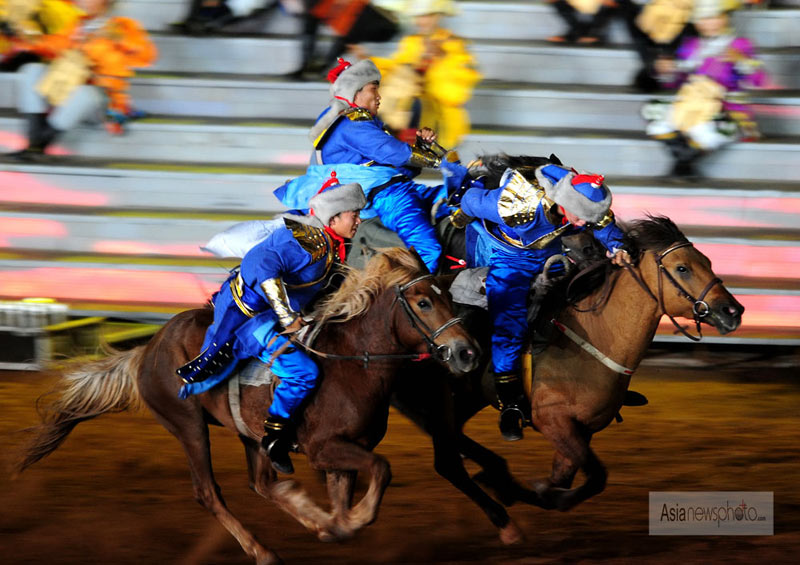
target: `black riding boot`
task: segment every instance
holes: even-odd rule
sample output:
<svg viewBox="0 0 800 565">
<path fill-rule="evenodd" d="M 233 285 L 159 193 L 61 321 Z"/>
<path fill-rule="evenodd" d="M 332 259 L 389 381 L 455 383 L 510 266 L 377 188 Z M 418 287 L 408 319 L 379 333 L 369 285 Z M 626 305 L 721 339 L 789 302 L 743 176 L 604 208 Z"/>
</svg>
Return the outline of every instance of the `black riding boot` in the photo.
<svg viewBox="0 0 800 565">
<path fill-rule="evenodd" d="M 522 429 L 525 421 L 525 414 L 523 410 L 525 399 L 522 380 L 517 373 L 495 374 L 495 386 L 498 397 L 500 410 L 499 425 L 502 436 L 507 441 L 514 441 L 522 439 L 523 435 Z"/>
<path fill-rule="evenodd" d="M 276 471 L 286 474 L 293 474 L 294 470 L 293 465 L 289 456 L 289 449 L 291 440 L 289 436 L 290 430 L 289 421 L 281 418 L 270 416 L 265 421 L 265 434 L 261 441 L 262 447 L 266 450 L 271 461 L 271 465 Z"/>
<path fill-rule="evenodd" d="M 32 160 L 39 156 L 44 155 L 46 149 L 55 139 L 59 132 L 49 124 L 46 113 L 36 113 L 32 114 L 27 114 L 28 130 L 28 145 L 25 149 L 8 154 L 11 157 L 23 160 Z"/>
</svg>

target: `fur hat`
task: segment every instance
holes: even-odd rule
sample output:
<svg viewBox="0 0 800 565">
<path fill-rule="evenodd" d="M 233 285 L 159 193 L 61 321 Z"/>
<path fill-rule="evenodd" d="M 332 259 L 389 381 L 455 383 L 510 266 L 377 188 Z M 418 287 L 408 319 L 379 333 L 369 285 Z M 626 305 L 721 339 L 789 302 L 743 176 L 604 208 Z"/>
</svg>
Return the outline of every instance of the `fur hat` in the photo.
<svg viewBox="0 0 800 565">
<path fill-rule="evenodd" d="M 409 0 L 405 9 L 405 14 L 410 17 L 424 16 L 430 14 L 442 14 L 448 16 L 454 16 L 457 12 L 456 8 L 452 0 Z"/>
<path fill-rule="evenodd" d="M 357 183 L 339 184 L 335 171 L 332 171 L 331 176 L 322 186 L 317 194 L 310 199 L 308 204 L 311 214 L 319 219 L 323 224 L 327 226 L 331 218 L 340 213 L 353 210 L 360 210 L 366 206 L 367 202 L 361 185 Z"/>
<path fill-rule="evenodd" d="M 557 165 L 549 164 L 536 169 L 535 175 L 540 184 L 544 188 L 546 196 L 572 214 L 591 223 L 596 223 L 603 219 L 610 208 L 612 199 L 611 194 L 604 182 L 603 176 L 593 174 L 576 172 Z"/>
<path fill-rule="evenodd" d="M 372 82 L 380 82 L 382 76 L 374 63 L 368 59 L 361 60 L 353 64 L 339 57 L 337 66 L 328 72 L 328 80 L 332 83 L 330 87 L 330 93 L 333 98 L 342 98 L 353 104 L 356 93 L 365 86 Z"/>
</svg>

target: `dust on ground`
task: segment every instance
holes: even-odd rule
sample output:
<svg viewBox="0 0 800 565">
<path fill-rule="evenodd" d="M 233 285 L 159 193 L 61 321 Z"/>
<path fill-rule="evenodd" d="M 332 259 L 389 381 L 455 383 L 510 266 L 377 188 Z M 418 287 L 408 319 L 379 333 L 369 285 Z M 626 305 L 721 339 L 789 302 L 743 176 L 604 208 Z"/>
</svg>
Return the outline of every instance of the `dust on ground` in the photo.
<svg viewBox="0 0 800 565">
<path fill-rule="evenodd" d="M 218 427 L 211 430 L 214 470 L 228 506 L 257 537 L 290 564 L 461 563 L 533 564 L 562 562 L 579 563 L 796 563 L 800 547 L 800 429 L 797 415 L 800 395 L 796 356 L 777 367 L 756 356 L 722 357 L 699 363 L 676 363 L 657 355 L 639 369 L 631 387 L 649 398 L 648 406 L 622 409 L 623 420 L 595 436 L 592 445 L 610 472 L 606 491 L 565 514 L 517 504 L 508 511 L 527 536 L 522 544 L 506 547 L 481 511 L 434 472 L 430 440 L 396 412 L 391 413 L 388 435 L 377 450 L 389 459 L 394 473 L 377 521 L 348 542 L 325 544 L 248 488 L 244 451 L 235 435 Z M 178 442 L 147 413 L 108 415 L 79 425 L 56 452 L 11 482 L 6 469 L 26 437 L 18 430 L 36 424 L 35 400 L 55 382 L 55 374 L 0 372 L 0 451 L 4 467 L 0 484 L 0 560 L 10 564 L 251 564 L 238 543 L 194 500 L 187 466 Z M 648 493 L 652 491 L 773 491 L 775 530 L 774 536 L 649 536 L 648 531 Z M 467 425 L 467 434 L 508 459 L 512 472 L 522 481 L 548 476 L 552 450 L 542 437 L 529 431 L 522 442 L 504 443 L 496 430 L 496 413 L 486 409 Z M 325 499 L 323 480 L 295 455 L 296 477 L 322 503 Z"/>
</svg>

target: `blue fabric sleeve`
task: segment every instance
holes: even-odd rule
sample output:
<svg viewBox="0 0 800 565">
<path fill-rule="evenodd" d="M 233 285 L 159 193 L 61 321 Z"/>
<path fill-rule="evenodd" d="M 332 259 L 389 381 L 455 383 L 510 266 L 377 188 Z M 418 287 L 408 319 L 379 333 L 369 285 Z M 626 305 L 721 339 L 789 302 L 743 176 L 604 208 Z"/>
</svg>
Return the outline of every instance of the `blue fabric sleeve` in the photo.
<svg viewBox="0 0 800 565">
<path fill-rule="evenodd" d="M 487 190 L 478 188 L 472 188 L 466 191 L 461 202 L 461 209 L 467 215 L 488 220 L 500 224 L 504 223 L 503 219 L 499 216 L 497 202 L 504 187 L 491 190 Z"/>
<path fill-rule="evenodd" d="M 286 274 L 298 272 L 309 265 L 311 258 L 310 254 L 304 250 L 294 238 L 289 228 L 277 229 L 272 235 L 249 251 L 244 258 L 241 265 L 241 275 L 245 283 L 266 298 L 260 285 L 264 280 L 274 278 L 283 278 Z"/>
<path fill-rule="evenodd" d="M 399 167 L 407 163 L 411 155 L 411 147 L 406 143 L 395 138 L 382 129 L 377 121 L 354 121 L 343 119 L 337 128 L 341 133 L 341 141 L 350 147 L 355 151 L 380 164 Z"/>
<path fill-rule="evenodd" d="M 592 230 L 594 237 L 600 241 L 609 251 L 614 252 L 623 247 L 624 239 L 623 233 L 613 220 L 601 229 L 596 229 Z"/>
</svg>

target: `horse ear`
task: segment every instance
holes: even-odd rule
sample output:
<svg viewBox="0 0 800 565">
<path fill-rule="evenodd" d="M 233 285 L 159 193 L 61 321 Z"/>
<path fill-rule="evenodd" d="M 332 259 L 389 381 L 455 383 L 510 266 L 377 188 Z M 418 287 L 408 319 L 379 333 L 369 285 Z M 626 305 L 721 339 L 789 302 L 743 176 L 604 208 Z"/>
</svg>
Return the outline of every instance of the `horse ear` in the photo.
<svg viewBox="0 0 800 565">
<path fill-rule="evenodd" d="M 427 274 L 431 274 L 424 261 L 420 255 L 413 246 L 409 247 L 409 251 L 412 255 L 417 261 L 419 265 L 419 269 L 422 273 Z"/>
<path fill-rule="evenodd" d="M 552 152 L 549 158 L 550 162 L 557 165 L 563 165 L 563 164 L 559 158 L 553 153 Z"/>
</svg>

